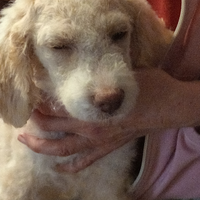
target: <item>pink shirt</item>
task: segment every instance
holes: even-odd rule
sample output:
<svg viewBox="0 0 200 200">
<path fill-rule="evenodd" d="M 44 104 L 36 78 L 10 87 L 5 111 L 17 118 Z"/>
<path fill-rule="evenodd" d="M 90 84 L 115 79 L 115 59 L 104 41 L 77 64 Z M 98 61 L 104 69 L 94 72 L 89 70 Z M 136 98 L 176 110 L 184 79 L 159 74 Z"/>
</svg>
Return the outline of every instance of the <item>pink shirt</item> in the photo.
<svg viewBox="0 0 200 200">
<path fill-rule="evenodd" d="M 134 198 L 137 200 L 145 200 L 177 198 L 195 198 L 200 197 L 200 135 L 198 135 L 194 128 L 183 128 L 179 129 L 173 129 L 167 130 L 157 134 L 150 134 L 146 137 L 142 167 L 140 173 L 133 186 Z"/>
<path fill-rule="evenodd" d="M 200 135 L 198 135 L 194 128 L 182 128 L 180 129 L 171 129 L 160 132 L 161 133 L 149 134 L 146 138 L 142 166 L 138 177 L 134 183 L 132 188 L 135 200 L 150 200 L 177 199 L 200 198 Z M 174 48 L 176 53 L 184 50 L 184 58 L 181 64 L 174 63 L 175 67 L 180 66 L 184 76 L 189 74 L 194 78 L 198 78 L 200 73 L 199 70 L 199 63 L 200 57 L 197 53 L 199 50 L 199 44 L 200 22 L 200 0 L 182 0 L 182 11 L 178 27 L 175 33 L 176 38 L 171 48 L 172 56 Z M 173 69 L 172 64 L 172 58 L 169 58 L 171 69 Z M 177 61 L 180 62 L 180 57 Z"/>
</svg>

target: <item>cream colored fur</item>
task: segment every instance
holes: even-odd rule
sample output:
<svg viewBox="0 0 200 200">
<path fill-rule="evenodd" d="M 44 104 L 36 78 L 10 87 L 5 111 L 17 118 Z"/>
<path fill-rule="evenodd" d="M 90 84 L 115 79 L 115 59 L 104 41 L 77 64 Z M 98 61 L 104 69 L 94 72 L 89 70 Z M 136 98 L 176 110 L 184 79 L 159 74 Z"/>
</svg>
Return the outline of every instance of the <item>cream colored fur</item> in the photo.
<svg viewBox="0 0 200 200">
<path fill-rule="evenodd" d="M 157 17 L 145 0 L 45 0 L 17 0 L 7 8 L 3 10 L 0 23 L 0 111 L 2 118 L 0 130 L 0 200 L 110 200 L 123 200 L 134 199 L 129 196 L 129 189 L 134 180 L 128 173 L 131 168 L 131 159 L 135 157 L 134 141 L 109 154 L 86 169 L 76 174 L 59 173 L 52 170 L 57 163 L 71 162 L 78 154 L 64 158 L 36 154 L 17 141 L 17 135 L 24 131 L 13 127 L 20 127 L 27 123 L 30 133 L 43 137 L 47 137 L 48 133 L 41 132 L 31 120 L 27 121 L 32 111 L 42 100 L 41 93 L 46 93 L 46 95 L 57 99 L 59 103 L 63 104 L 72 116 L 82 120 L 103 122 L 108 121 L 116 122 L 122 118 L 132 109 L 137 98 L 138 90 L 133 71 L 133 68 L 157 66 L 164 55 L 172 38 L 172 34 Z M 92 97 L 106 90 L 112 91 L 117 88 L 124 90 L 124 97 L 121 106 L 111 115 L 102 111 L 92 103 Z M 51 133 L 54 138 L 66 136 L 62 133 Z"/>
</svg>

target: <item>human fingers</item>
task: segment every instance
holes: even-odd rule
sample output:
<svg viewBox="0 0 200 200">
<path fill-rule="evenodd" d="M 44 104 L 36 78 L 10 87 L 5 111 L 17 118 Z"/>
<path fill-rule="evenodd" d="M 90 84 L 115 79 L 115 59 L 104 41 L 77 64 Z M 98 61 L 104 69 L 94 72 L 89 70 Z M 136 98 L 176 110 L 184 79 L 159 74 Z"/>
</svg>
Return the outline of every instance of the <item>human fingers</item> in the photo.
<svg viewBox="0 0 200 200">
<path fill-rule="evenodd" d="M 63 139 L 59 140 L 41 139 L 30 135 L 24 134 L 18 136 L 18 140 L 26 145 L 35 152 L 54 156 L 69 156 L 78 153 L 76 156 L 71 159 L 66 163 L 58 164 L 56 165 L 55 170 L 61 172 L 75 173 L 87 167 L 92 164 L 99 159 L 103 157 L 132 139 L 131 135 L 125 137 L 121 137 L 121 139 L 115 140 L 110 140 L 110 142 L 97 144 L 85 138 L 75 135 L 71 135 Z"/>
<path fill-rule="evenodd" d="M 38 153 L 42 153 L 47 155 L 58 156 L 69 156 L 79 152 L 77 156 L 74 158 L 65 163 L 55 165 L 55 170 L 60 172 L 77 173 L 77 172 L 82 170 L 89 166 L 99 159 L 110 153 L 112 151 L 118 148 L 126 142 L 122 140 L 119 142 L 110 143 L 105 145 L 92 147 L 91 143 L 88 145 L 86 145 L 89 148 L 85 149 L 85 145 L 84 143 L 83 145 L 83 140 L 79 141 L 80 142 L 77 147 L 77 138 L 67 138 L 67 140 L 58 141 L 52 140 L 41 139 L 37 138 L 34 136 L 28 136 L 25 134 L 22 136 L 21 134 L 18 138 L 21 142 L 25 144 L 34 151 Z M 82 145 L 84 146 L 84 150 L 83 152 Z"/>
<path fill-rule="evenodd" d="M 38 126 L 41 130 L 46 131 L 61 131 L 60 128 L 61 127 L 60 124 L 63 124 L 64 122 L 65 120 L 65 122 L 69 120 L 69 117 L 62 117 L 54 115 L 50 115 L 46 113 L 48 113 L 48 110 L 44 115 L 44 113 L 37 109 L 36 111 L 35 109 L 31 115 L 31 116 L 30 120 L 34 121 Z M 52 129 L 54 126 L 54 124 L 56 124 L 59 123 L 59 125 L 59 126 L 56 126 L 56 130 Z M 44 107 L 43 108 L 44 110 Z"/>
<path fill-rule="evenodd" d="M 77 158 L 70 161 L 70 162 L 59 164 L 56 165 L 55 170 L 61 172 L 76 173 L 86 168 L 91 165 L 95 162 L 108 154 L 115 149 L 116 149 L 116 146 L 110 146 L 110 148 L 95 148 L 89 149 L 86 151 L 82 153 L 79 153 L 78 157 L 75 157 Z"/>
<path fill-rule="evenodd" d="M 39 138 L 35 136 L 24 133 L 19 135 L 18 138 L 19 141 L 26 145 L 35 152 L 44 154 L 48 155 L 61 156 L 68 156 L 81 151 L 95 147 L 99 147 L 97 148 L 104 146 L 106 150 L 108 148 L 106 147 L 114 146 L 117 148 L 134 137 L 134 132 L 132 131 L 117 132 L 110 134 L 110 129 L 104 136 L 98 137 L 87 137 L 76 134 L 72 134 L 66 133 L 66 137 L 65 137 L 61 139 L 53 139 Z"/>
<path fill-rule="evenodd" d="M 99 146 L 94 146 L 93 148 L 85 150 L 84 152 L 78 153 L 78 156 L 74 159 L 73 159 L 66 163 L 58 164 L 56 166 L 56 170 L 60 172 L 76 173 L 84 169 L 103 157 L 105 156 L 114 150 L 124 145 L 125 143 L 129 142 L 134 139 L 131 137 L 127 137 L 120 140 L 115 141 L 115 140 L 108 143 L 103 144 Z"/>
<path fill-rule="evenodd" d="M 42 114 L 39 110 L 35 110 L 32 114 L 31 119 L 32 120 L 36 123 L 41 130 L 48 132 L 52 132 L 52 131 L 56 132 L 60 132 L 75 133 L 78 135 L 92 139 L 98 141 L 104 141 L 112 136 L 118 137 L 116 136 L 120 134 L 127 128 L 121 123 L 111 124 L 103 124 L 88 122 L 80 121 L 80 120 L 69 117 L 63 117 L 51 116 Z"/>
<path fill-rule="evenodd" d="M 31 121 L 32 120 L 37 124 L 40 129 L 47 132 L 54 131 L 56 132 L 63 131 L 70 133 L 81 131 L 84 125 L 84 122 L 82 122 L 76 119 L 71 118 L 68 114 L 64 117 L 43 114 L 40 110 L 36 110 L 32 113 L 31 117 Z"/>
<path fill-rule="evenodd" d="M 78 152 L 86 148 L 91 148 L 92 144 L 89 140 L 80 136 L 74 134 L 69 135 L 64 138 L 60 139 L 46 139 L 38 138 L 38 137 L 26 134 L 22 134 L 24 135 L 19 135 L 18 138 L 19 141 L 26 145 L 35 152 L 37 153 L 41 153 L 46 155 L 59 156 L 68 156 Z"/>
<path fill-rule="evenodd" d="M 69 114 L 66 110 L 63 105 L 60 104 L 57 100 L 48 98 L 47 100 L 44 96 L 45 101 L 40 103 L 37 108 L 37 110 L 41 113 L 45 115 L 51 116 L 64 117 L 68 117 L 69 115 Z"/>
<path fill-rule="evenodd" d="M 134 137 L 134 132 L 132 129 L 130 130 L 125 127 L 119 126 L 114 126 L 108 127 L 101 126 L 96 128 L 94 127 L 87 128 L 83 127 L 79 127 L 80 134 L 69 130 L 69 126 L 67 129 L 63 129 L 63 125 L 60 131 L 66 132 L 66 137 L 59 139 L 45 139 L 36 137 L 32 135 L 26 134 L 19 135 L 18 140 L 26 145 L 35 152 L 49 155 L 62 156 L 67 156 L 82 151 L 89 148 L 109 145 L 111 144 L 117 147 L 123 143 L 127 142 Z M 47 120 L 48 124 L 55 124 L 52 130 L 50 126 L 50 131 L 55 131 L 55 129 L 62 120 L 55 120 L 55 118 L 51 119 L 51 116 L 42 116 L 49 118 L 45 120 Z M 74 129 L 74 127 L 72 124 L 71 130 L 77 130 L 77 128 Z M 66 120 L 64 120 L 64 128 L 66 128 Z M 71 123 L 68 124 L 71 126 Z"/>
</svg>

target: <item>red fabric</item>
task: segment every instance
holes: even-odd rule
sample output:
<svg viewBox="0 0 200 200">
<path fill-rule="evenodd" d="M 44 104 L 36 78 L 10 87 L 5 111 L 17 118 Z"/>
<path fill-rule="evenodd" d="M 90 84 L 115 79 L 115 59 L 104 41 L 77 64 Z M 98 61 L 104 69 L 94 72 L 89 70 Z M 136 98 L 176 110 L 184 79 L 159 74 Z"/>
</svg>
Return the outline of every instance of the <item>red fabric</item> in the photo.
<svg viewBox="0 0 200 200">
<path fill-rule="evenodd" d="M 159 17 L 163 18 L 165 20 L 167 27 L 172 29 L 173 30 L 174 30 L 177 24 L 179 18 L 181 5 L 181 0 L 148 0 L 149 2 L 157 13 Z"/>
</svg>

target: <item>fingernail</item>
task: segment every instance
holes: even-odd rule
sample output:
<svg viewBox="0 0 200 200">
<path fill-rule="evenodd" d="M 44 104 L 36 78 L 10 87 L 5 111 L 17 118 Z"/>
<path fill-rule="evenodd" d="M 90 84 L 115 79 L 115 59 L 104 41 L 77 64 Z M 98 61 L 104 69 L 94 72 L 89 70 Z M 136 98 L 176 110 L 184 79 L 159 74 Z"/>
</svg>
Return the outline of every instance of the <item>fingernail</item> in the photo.
<svg viewBox="0 0 200 200">
<path fill-rule="evenodd" d="M 20 135 L 19 134 L 18 139 L 21 143 L 26 144 L 26 141 L 24 137 L 22 136 L 24 135 Z"/>
</svg>

